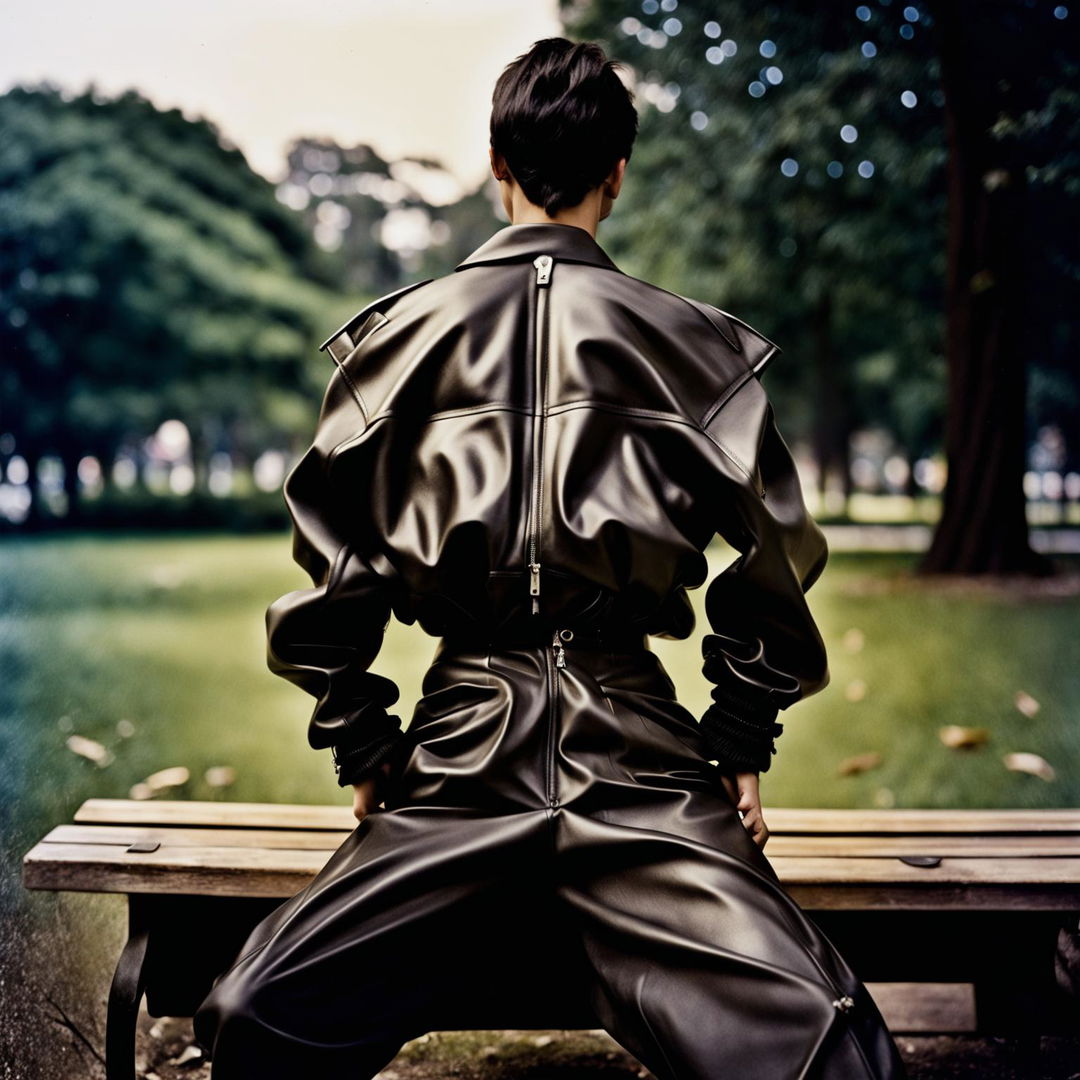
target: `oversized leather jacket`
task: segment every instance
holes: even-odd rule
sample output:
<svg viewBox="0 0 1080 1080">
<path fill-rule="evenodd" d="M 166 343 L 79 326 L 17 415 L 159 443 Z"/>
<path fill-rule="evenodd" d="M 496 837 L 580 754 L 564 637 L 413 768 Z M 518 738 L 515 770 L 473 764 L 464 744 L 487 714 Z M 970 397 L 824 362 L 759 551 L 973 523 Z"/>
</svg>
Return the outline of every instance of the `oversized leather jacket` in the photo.
<svg viewBox="0 0 1080 1080">
<path fill-rule="evenodd" d="M 589 232 L 572 225 L 529 223 L 502 227 L 446 276 L 414 282 L 368 304 L 320 346 L 334 361 L 312 445 L 285 478 L 284 495 L 294 526 L 293 557 L 311 575 L 313 586 L 280 596 L 266 611 L 268 666 L 318 699 L 307 732 L 312 748 L 331 748 L 342 787 L 368 776 L 402 739 L 401 718 L 387 711 L 400 697 L 396 684 L 371 670 L 391 614 L 436 636 L 467 634 L 510 640 L 530 626 L 619 627 L 665 638 L 686 639 L 696 623 L 688 594 L 709 576 L 704 550 L 717 532 L 741 554 L 707 586 L 701 654 L 713 702 L 700 721 L 715 760 L 729 770 L 767 770 L 781 729 L 777 712 L 828 685 L 826 650 L 804 597 L 827 563 L 827 542 L 806 509 L 795 467 L 758 377 L 781 349 L 742 321 L 706 303 L 678 295 L 621 272 Z"/>
</svg>

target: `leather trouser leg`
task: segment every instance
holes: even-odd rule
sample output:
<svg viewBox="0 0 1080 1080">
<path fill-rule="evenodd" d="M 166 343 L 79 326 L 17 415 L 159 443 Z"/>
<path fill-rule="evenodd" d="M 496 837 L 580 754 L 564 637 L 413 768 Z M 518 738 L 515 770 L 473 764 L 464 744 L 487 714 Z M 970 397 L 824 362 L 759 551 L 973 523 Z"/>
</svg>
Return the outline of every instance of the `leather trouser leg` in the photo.
<svg viewBox="0 0 1080 1080">
<path fill-rule="evenodd" d="M 540 879 L 549 866 L 549 840 L 544 811 L 494 817 L 433 806 L 371 812 L 353 831 L 305 890 L 279 907 L 254 930 L 230 968 L 219 976 L 194 1017 L 195 1036 L 212 1061 L 212 1080 L 294 1080 L 305 1075 L 327 1080 L 365 1080 L 383 1069 L 408 1040 L 433 1030 L 457 1030 L 476 1026 L 513 1027 L 516 1019 L 539 1017 L 559 1003 L 549 988 L 582 985 L 570 932 L 554 918 Z"/>
<path fill-rule="evenodd" d="M 873 999 L 826 936 L 786 892 L 765 852 L 753 842 L 703 745 L 696 720 L 675 700 L 675 688 L 656 655 L 581 655 L 559 674 L 556 751 L 562 813 L 554 830 L 559 898 L 572 912 L 591 971 L 592 1004 L 606 1029 L 662 1080 L 747 1080 L 855 1080 L 906 1077 L 905 1065 Z"/>
<path fill-rule="evenodd" d="M 601 1026 L 662 1080 L 902 1080 L 905 1067 L 873 1000 L 833 946 L 782 887 L 771 864 L 746 831 L 715 767 L 706 760 L 695 719 L 675 700 L 673 685 L 653 652 L 570 651 L 556 668 L 546 649 L 531 647 L 486 652 L 439 651 L 423 682 L 423 695 L 406 733 L 411 747 L 383 805 L 360 823 L 305 890 L 281 906 L 255 929 L 233 966 L 219 978 L 195 1017 L 195 1035 L 213 1060 L 212 1080 L 372 1077 L 409 1038 L 440 1029 Z"/>
<path fill-rule="evenodd" d="M 873 999 L 813 924 L 752 858 L 704 846 L 693 840 L 567 814 L 557 840 L 563 854 L 559 896 L 571 908 L 591 969 L 591 1002 L 604 1027 L 661 1080 L 812 1080 L 849 1080 L 906 1076 L 903 1064 Z M 855 1004 L 843 1012 L 834 1003 L 847 994 Z M 731 809 L 735 828 L 744 829 Z"/>
</svg>

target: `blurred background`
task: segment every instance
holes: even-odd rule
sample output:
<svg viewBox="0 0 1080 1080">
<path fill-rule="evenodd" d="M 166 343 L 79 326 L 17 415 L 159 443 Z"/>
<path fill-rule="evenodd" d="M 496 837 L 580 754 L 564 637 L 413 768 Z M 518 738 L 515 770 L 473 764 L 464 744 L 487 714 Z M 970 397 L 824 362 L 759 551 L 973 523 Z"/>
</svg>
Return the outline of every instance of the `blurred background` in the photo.
<svg viewBox="0 0 1080 1080">
<path fill-rule="evenodd" d="M 596 238 L 622 270 L 736 313 L 784 349 L 763 379 L 833 557 L 809 599 L 830 650 L 831 686 L 791 711 L 762 790 L 765 806 L 1054 807 L 1080 802 L 1080 587 L 1080 367 L 1077 363 L 1080 268 L 1080 7 L 1037 0 L 831 3 L 676 0 L 415 0 L 387 3 L 200 0 L 183 5 L 51 0 L 9 16 L 0 48 L 0 907 L 7 1031 L 47 1018 L 48 1076 L 88 1075 L 92 1062 L 73 1029 L 101 1030 L 106 982 L 124 935 L 123 898 L 23 892 L 20 856 L 89 796 L 343 803 L 328 757 L 305 743 L 312 700 L 266 671 L 263 611 L 273 599 L 310 581 L 293 562 L 281 481 L 309 442 L 332 363 L 317 345 L 368 301 L 403 284 L 443 274 L 506 222 L 486 160 L 490 94 L 501 68 L 544 36 L 600 41 L 636 94 L 641 126 L 621 196 Z M 394 623 L 374 669 L 398 681 L 406 723 L 436 640 Z M 708 704 L 697 641 L 705 626 L 698 589 L 699 627 L 691 641 L 652 643 L 696 714 Z M 708 554 L 717 573 L 736 555 L 718 539 Z"/>
</svg>

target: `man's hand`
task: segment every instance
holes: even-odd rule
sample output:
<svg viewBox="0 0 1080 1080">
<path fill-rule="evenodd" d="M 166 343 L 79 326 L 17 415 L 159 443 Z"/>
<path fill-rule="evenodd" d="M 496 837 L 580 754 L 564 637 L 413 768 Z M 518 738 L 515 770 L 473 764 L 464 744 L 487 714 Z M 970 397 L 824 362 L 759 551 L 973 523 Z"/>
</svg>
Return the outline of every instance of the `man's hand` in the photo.
<svg viewBox="0 0 1080 1080">
<path fill-rule="evenodd" d="M 382 777 L 376 772 L 369 776 L 361 782 L 353 785 L 354 795 L 353 812 L 358 821 L 362 821 L 366 815 L 376 808 L 382 801 L 381 795 Z M 390 761 L 384 761 L 380 767 L 383 776 L 389 775 L 392 767 Z"/>
<path fill-rule="evenodd" d="M 750 833 L 755 843 L 764 848 L 770 834 L 763 817 L 759 791 L 759 772 L 740 772 L 733 775 L 721 773 L 721 778 L 737 809 L 743 812 L 742 823 Z"/>
</svg>

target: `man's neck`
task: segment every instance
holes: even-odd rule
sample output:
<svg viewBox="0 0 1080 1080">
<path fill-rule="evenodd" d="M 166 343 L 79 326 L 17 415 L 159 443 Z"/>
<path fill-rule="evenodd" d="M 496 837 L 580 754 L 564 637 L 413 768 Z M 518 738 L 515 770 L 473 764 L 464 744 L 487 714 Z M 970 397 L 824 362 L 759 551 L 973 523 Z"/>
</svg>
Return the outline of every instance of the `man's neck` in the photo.
<svg viewBox="0 0 1080 1080">
<path fill-rule="evenodd" d="M 599 220 L 599 205 L 597 200 L 587 199 L 580 204 L 561 212 L 553 217 L 548 215 L 539 207 L 527 202 L 514 206 L 514 212 L 511 219 L 511 224 L 559 224 L 576 226 L 585 230 L 595 239 Z"/>
</svg>

